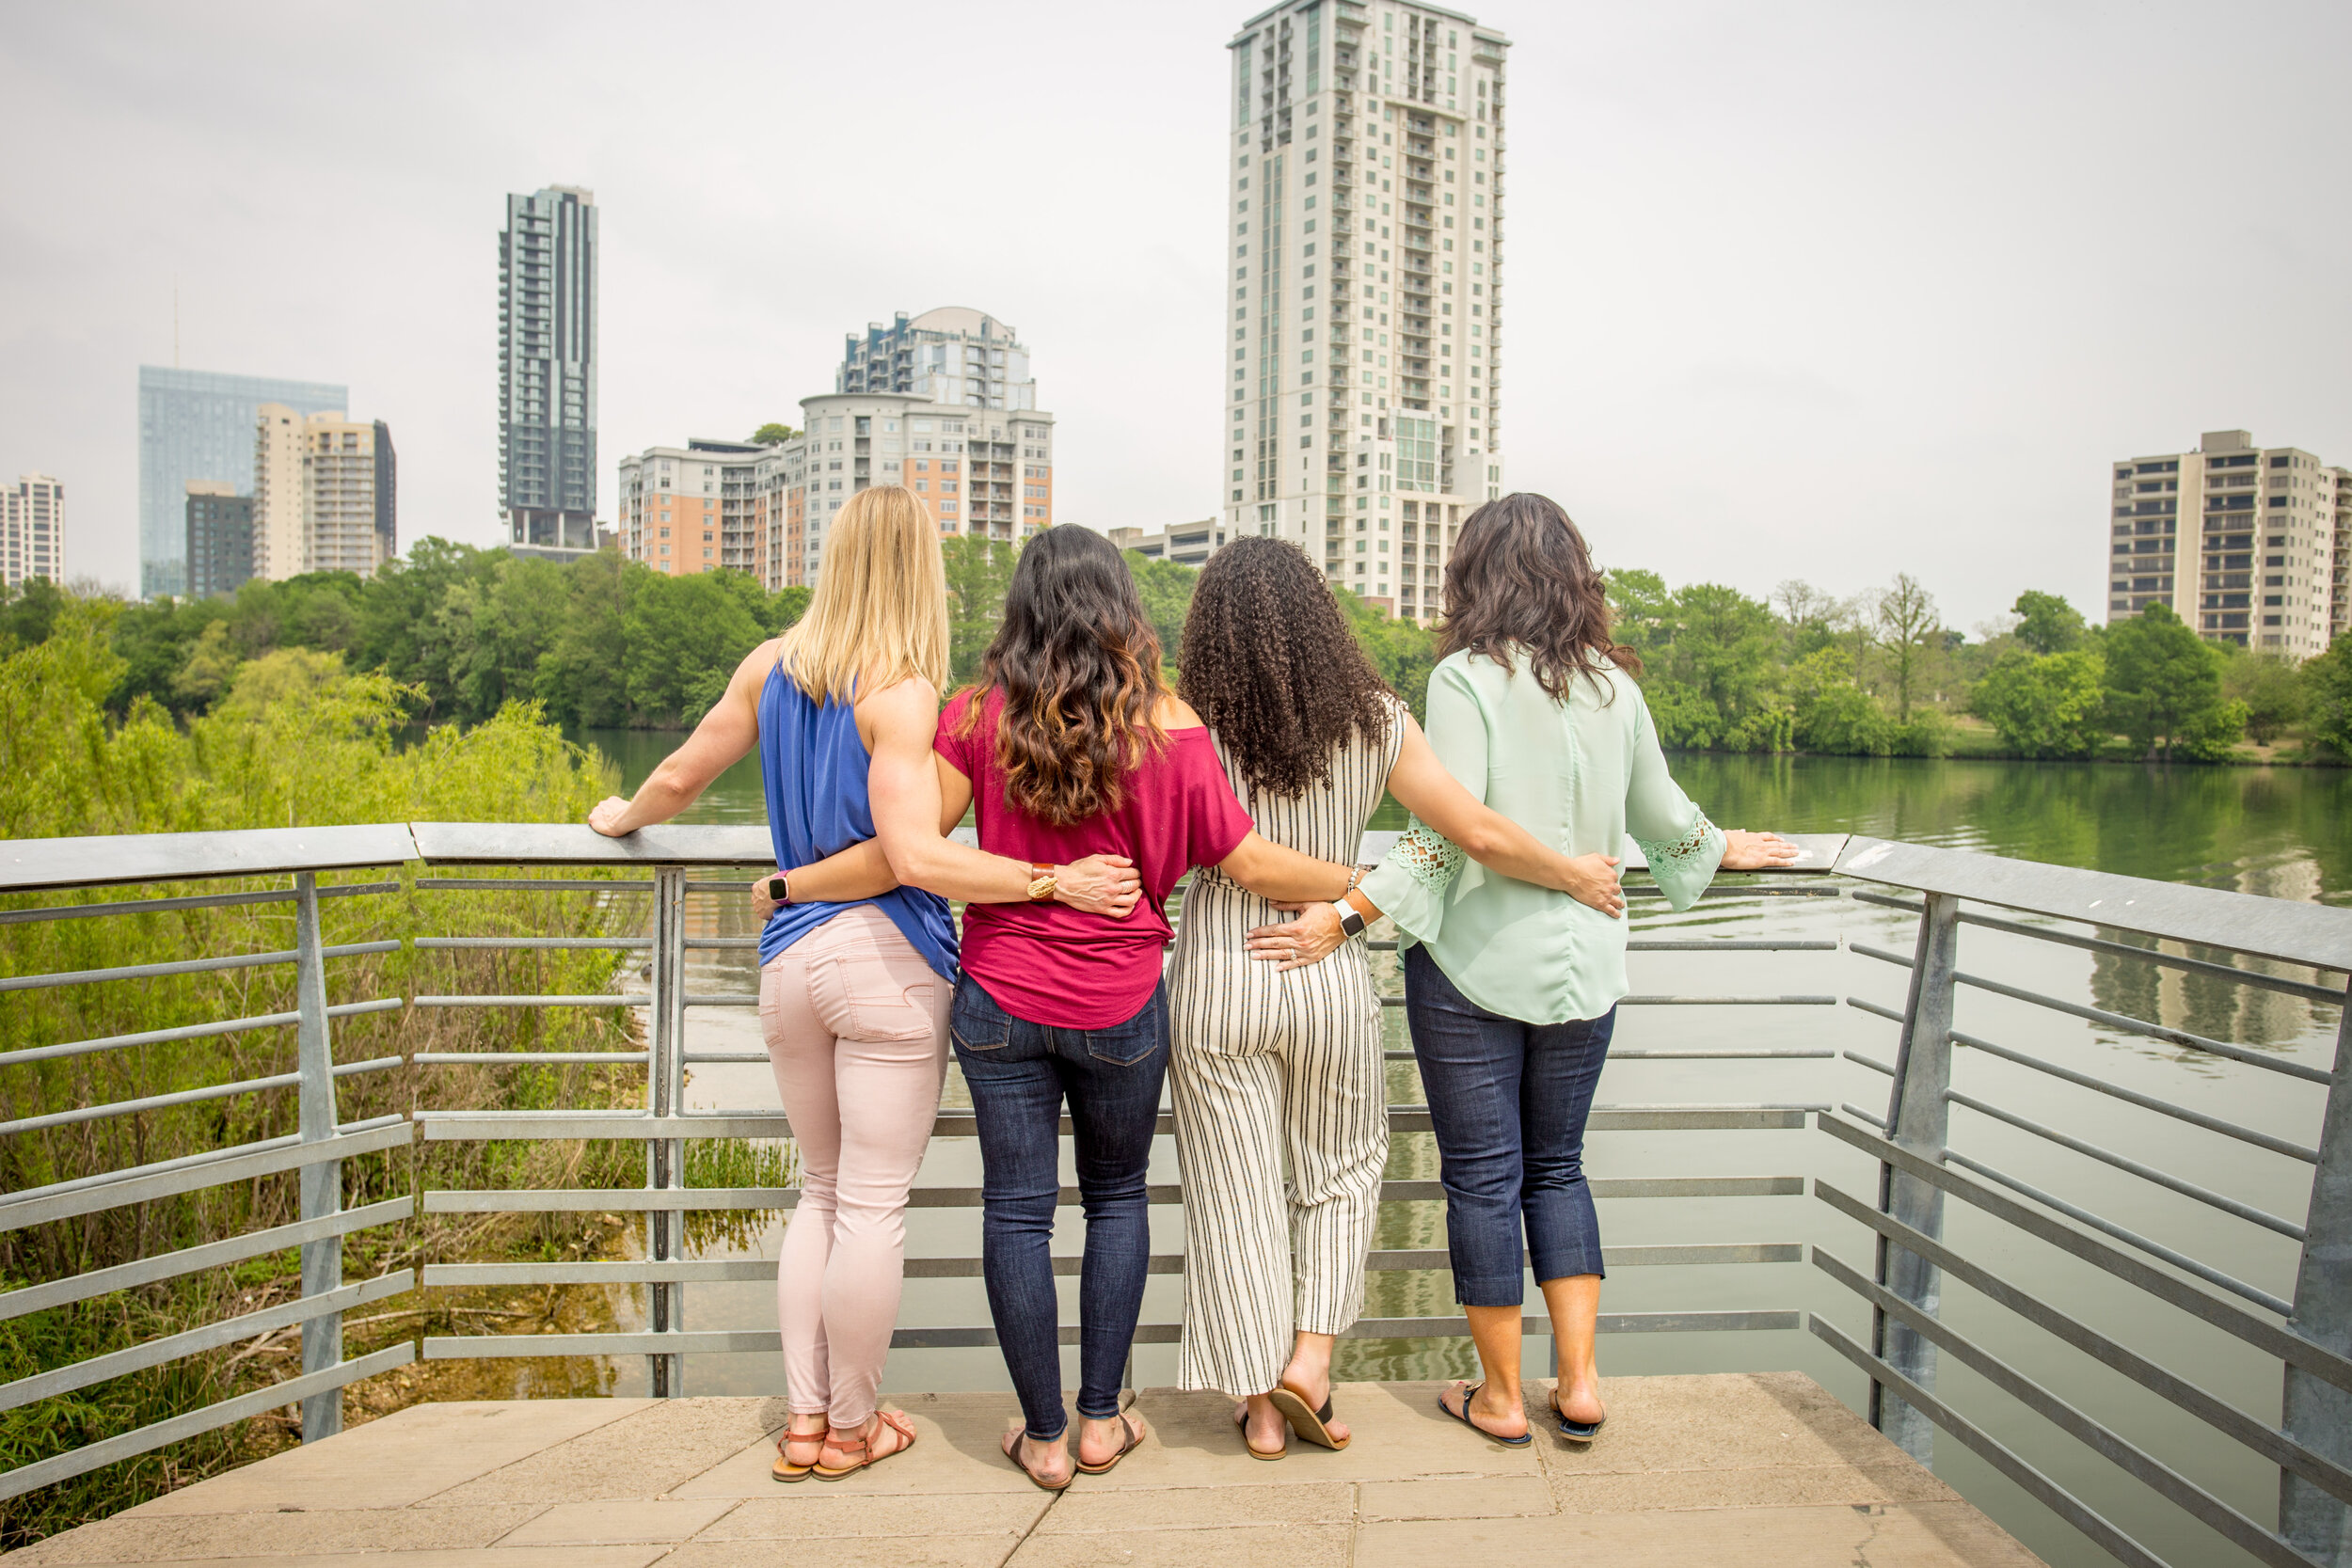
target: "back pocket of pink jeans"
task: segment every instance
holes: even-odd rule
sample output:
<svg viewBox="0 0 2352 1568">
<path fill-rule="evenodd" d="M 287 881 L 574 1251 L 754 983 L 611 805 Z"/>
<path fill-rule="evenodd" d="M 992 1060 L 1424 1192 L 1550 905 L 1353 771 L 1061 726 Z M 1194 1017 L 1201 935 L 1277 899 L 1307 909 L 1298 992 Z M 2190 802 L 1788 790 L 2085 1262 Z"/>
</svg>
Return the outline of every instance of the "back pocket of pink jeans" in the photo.
<svg viewBox="0 0 2352 1568">
<path fill-rule="evenodd" d="M 930 999 L 939 978 L 927 970 L 911 985 L 905 984 L 891 966 L 876 956 L 845 952 L 830 958 L 834 978 L 838 987 L 843 1016 L 835 1033 L 849 1037 L 872 1041 L 929 1041 L 936 1035 Z"/>
</svg>

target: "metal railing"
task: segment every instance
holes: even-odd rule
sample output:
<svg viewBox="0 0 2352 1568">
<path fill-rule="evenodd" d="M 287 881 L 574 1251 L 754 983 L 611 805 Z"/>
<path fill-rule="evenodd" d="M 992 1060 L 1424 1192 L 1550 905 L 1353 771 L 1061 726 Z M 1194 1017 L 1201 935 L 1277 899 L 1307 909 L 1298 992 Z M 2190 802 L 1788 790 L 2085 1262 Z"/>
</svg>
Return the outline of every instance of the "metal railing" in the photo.
<svg viewBox="0 0 2352 1568">
<path fill-rule="evenodd" d="M 1842 929 L 1728 939 L 1655 921 L 1656 889 L 1633 882 L 1634 951 L 1679 967 L 1699 954 L 1853 953 L 1823 961 L 1904 977 L 1901 1006 L 1829 991 L 1636 992 L 1628 1008 L 1715 1007 L 1697 1044 L 1613 1050 L 1616 1062 L 1804 1063 L 1809 1088 L 1853 1064 L 1888 1081 L 1884 1113 L 1825 1096 L 1596 1106 L 1595 1132 L 1805 1132 L 1774 1173 L 1595 1177 L 1599 1199 L 1797 1198 L 1872 1249 L 1863 1264 L 1804 1239 L 1801 1218 L 1783 1240 L 1639 1241 L 1607 1249 L 1611 1268 L 1813 1264 L 1828 1300 L 1608 1313 L 1604 1332 L 1805 1331 L 1864 1375 L 1872 1422 L 1924 1462 L 1939 1430 L 2122 1562 L 2159 1563 L 2157 1550 L 2081 1495 L 2073 1464 L 2034 1463 L 2011 1431 L 2027 1413 L 2258 1562 L 2352 1562 L 2352 1048 L 2341 1010 L 2352 953 L 2352 911 L 1834 834 L 1808 841 L 1798 871 L 1711 889 L 1700 914 L 1739 905 L 1821 911 Z M 295 1090 L 297 1133 L 0 1196 L 0 1230 L 40 1226 L 287 1170 L 300 1171 L 299 1220 L 0 1294 L 2 1320 L 300 1246 L 299 1299 L 0 1386 L 3 1410 L 301 1323 L 299 1376 L 0 1475 L 7 1497 L 296 1401 L 306 1441 L 339 1429 L 342 1386 L 423 1357 L 644 1355 L 655 1396 L 683 1393 L 687 1354 L 775 1352 L 775 1331 L 689 1330 L 688 1287 L 770 1279 L 771 1260 L 691 1257 L 689 1214 L 789 1211 L 794 1187 L 688 1185 L 691 1141 L 788 1137 L 780 1111 L 688 1108 L 689 1068 L 766 1060 L 761 1053 L 689 1050 L 687 1009 L 752 1006 L 755 995 L 703 979 L 705 959 L 755 948 L 754 936 L 696 933 L 696 898 L 741 898 L 739 868 L 769 863 L 765 830 L 660 827 L 614 842 L 576 827 L 425 824 L 0 845 L 0 893 L 284 877 L 290 887 L 0 910 L 0 922 L 94 918 L 268 901 L 293 904 L 294 948 L 0 979 L 0 992 L 291 963 L 296 1002 L 291 1010 L 10 1051 L 0 1068 L 226 1032 L 294 1028 L 297 1070 L 111 1103 L 56 1108 L 0 1126 L 11 1137 L 218 1097 Z M 2339 1012 L 2330 1066 L 1962 969 L 1962 929 L 1983 931 L 1994 959 L 2083 954 L 2119 974 L 2143 967 L 2211 992 L 2253 990 Z M 421 1216 L 586 1211 L 642 1215 L 644 1258 L 551 1262 L 433 1261 L 351 1285 L 342 1279 L 342 1237 Z M 596 1333 L 439 1334 L 346 1360 L 342 1314 L 419 1287 L 632 1286 L 647 1293 L 644 1329 Z M 412 1144 L 567 1140 L 643 1145 L 641 1187 L 421 1189 L 415 1196 L 342 1211 L 340 1162 Z M 644 1067 L 644 1103 L 629 1110 L 421 1109 L 357 1125 L 337 1122 L 335 1083 L 351 1075 L 455 1065 L 580 1065 Z M 2277 1509 L 2258 1508 L 2026 1372 L 2007 1341 L 2020 1323 L 2124 1380 L 2276 1469 Z M 372 1011 L 633 1009 L 643 1046 L 609 1051 L 423 1051 L 336 1064 L 333 1022 Z M 321 901 L 480 892 L 603 900 L 612 929 L 585 937 L 411 930 L 397 942 L 329 944 L 321 938 Z M 404 946 L 412 955 L 591 951 L 614 955 L 614 989 L 559 993 L 437 990 L 329 1002 L 331 960 Z M 2068 1062 L 2032 1040 L 2026 1018 L 2063 1018 L 2278 1091 L 2256 1124 Z M 2060 1125 L 2026 1085 L 2058 1085 L 2243 1150 L 2257 1195 L 2233 1194 Z M 2153 1354 L 2109 1323 L 2117 1299 L 2178 1317 L 2276 1365 L 2281 1418 L 2238 1390 L 2216 1393 L 2201 1364 Z M 2118 1217 L 2145 1193 L 2185 1201 L 2296 1248 L 2292 1289 L 2280 1289 Z M 1977 1139 L 2014 1134 L 2106 1175 L 2061 1194 Z M 1756 1009 L 1821 1008 L 1818 1038 L 1756 1045 L 1729 1034 Z M 1461 1337 L 1458 1315 L 1365 1318 L 1351 1338 L 1405 1340 Z M 2027 1243 L 2098 1276 L 2069 1298 L 2017 1272 Z M 1831 1023 L 1861 1014 L 1896 1025 L 1892 1061 L 1836 1046 Z M 1917 917 L 1911 952 L 1848 939 L 1843 928 L 1885 911 Z M 987 1347 L 992 1328 L 901 1325 L 897 1349 Z M 977 1246 L 961 1255 L 911 1257 L 909 1277 L 977 1277 Z M 1375 1249 L 1374 1272 L 1443 1270 L 1440 1247 Z M 973 1210 L 977 1188 L 923 1185 L 914 1207 Z M 1436 1180 L 1385 1180 L 1388 1203 L 1440 1201 Z M 2311 1174 L 2301 1219 L 2277 1198 L 2281 1170 Z M 1876 1177 L 1870 1193 L 1805 1168 L 1843 1161 Z M 402 878 L 322 887 L 321 874 L 389 866 Z M 1391 1106 L 1393 1132 L 1426 1133 L 1425 1106 Z M 947 1107 L 933 1135 L 972 1137 L 972 1112 Z M 1945 1361 L 1969 1370 L 1964 1397 L 1938 1388 Z M 1138 1344 L 1172 1343 L 1178 1324 L 1146 1322 Z M 1969 1323 L 1945 1310 L 1947 1282 L 1965 1288 Z M 1867 1306 L 1867 1333 L 1851 1334 L 1833 1320 Z M 1157 1255 L 1153 1274 L 1181 1273 L 1181 1255 Z M 1150 1189 L 1153 1204 L 1182 1203 L 1171 1183 Z M 1949 1206 L 1970 1222 L 1947 1237 Z"/>
</svg>

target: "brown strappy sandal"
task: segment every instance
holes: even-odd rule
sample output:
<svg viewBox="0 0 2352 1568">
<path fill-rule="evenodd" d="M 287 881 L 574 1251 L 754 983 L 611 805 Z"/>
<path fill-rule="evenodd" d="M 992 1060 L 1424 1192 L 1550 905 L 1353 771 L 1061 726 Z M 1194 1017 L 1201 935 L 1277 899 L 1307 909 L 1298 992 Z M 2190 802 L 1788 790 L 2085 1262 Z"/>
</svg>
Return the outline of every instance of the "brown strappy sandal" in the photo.
<svg viewBox="0 0 2352 1568">
<path fill-rule="evenodd" d="M 771 1478 L 778 1482 L 795 1482 L 804 1480 L 815 1467 L 815 1462 L 801 1464 L 794 1462 L 789 1456 L 789 1445 L 795 1442 L 817 1443 L 820 1450 L 827 1434 L 825 1431 L 804 1433 L 793 1433 L 788 1426 L 778 1436 L 778 1457 L 771 1468 Z"/>
<path fill-rule="evenodd" d="M 817 1479 L 830 1481 L 836 1481 L 912 1449 L 916 1439 L 916 1433 L 910 1419 L 900 1413 L 888 1410 L 876 1410 L 876 1426 L 869 1434 L 846 1439 L 840 1435 L 842 1429 L 830 1427 L 825 1439 L 826 1447 L 861 1454 L 854 1464 L 835 1468 L 819 1464 L 813 1466 L 811 1472 Z M 872 1440 L 885 1425 L 903 1439 L 897 1447 L 878 1455 L 871 1451 Z"/>
<path fill-rule="evenodd" d="M 1283 1383 L 1271 1391 L 1268 1397 L 1297 1436 L 1309 1442 L 1334 1451 L 1344 1449 L 1352 1440 L 1352 1433 L 1348 1438 L 1336 1438 L 1327 1428 L 1334 1416 L 1333 1401 L 1327 1394 L 1319 1410 L 1309 1404 L 1304 1395 L 1293 1386 Z"/>
<path fill-rule="evenodd" d="M 1124 1439 L 1123 1446 L 1108 1459 L 1096 1464 L 1078 1463 L 1073 1453 L 1074 1468 L 1079 1472 L 1090 1475 L 1106 1474 L 1138 1446 L 1148 1434 L 1149 1429 L 1142 1418 L 1131 1416 L 1130 1411 L 1122 1410 L 1119 1416 Z"/>
</svg>

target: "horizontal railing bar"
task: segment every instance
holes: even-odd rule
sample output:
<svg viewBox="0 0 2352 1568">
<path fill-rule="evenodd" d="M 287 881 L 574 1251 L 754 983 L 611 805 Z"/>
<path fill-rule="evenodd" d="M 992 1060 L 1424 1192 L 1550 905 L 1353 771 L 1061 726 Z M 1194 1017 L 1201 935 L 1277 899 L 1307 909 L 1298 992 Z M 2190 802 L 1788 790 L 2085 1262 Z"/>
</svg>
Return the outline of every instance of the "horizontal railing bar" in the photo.
<svg viewBox="0 0 2352 1568">
<path fill-rule="evenodd" d="M 425 1360 L 513 1356 L 747 1354 L 776 1354 L 781 1343 L 776 1330 L 704 1331 L 579 1333 L 426 1337 L 423 1342 Z M 1599 1333 L 1788 1330 L 1803 1328 L 1806 1314 L 1793 1309 L 1600 1314 L 1595 1326 Z M 1339 1337 L 1350 1338 L 1467 1338 L 1470 1333 L 1466 1318 L 1362 1319 Z M 989 1348 L 998 1343 L 992 1326 L 942 1326 L 897 1328 L 890 1341 L 893 1350 Z M 1181 1339 L 1180 1323 L 1140 1323 L 1132 1338 L 1136 1344 L 1168 1344 Z M 1525 1317 L 1524 1332 L 1545 1336 L 1551 1331 L 1549 1318 Z M 1060 1344 L 1079 1344 L 1080 1325 L 1067 1323 L 1057 1329 Z"/>
<path fill-rule="evenodd" d="M 1811 1252 L 1814 1265 L 1881 1311 L 1893 1317 L 2033 1412 L 2256 1558 L 2278 1568 L 2312 1568 L 2311 1560 L 2292 1544 L 1958 1333 L 1947 1324 L 1868 1279 L 1841 1259 L 1817 1246 Z"/>
<path fill-rule="evenodd" d="M 718 950 L 756 950 L 761 941 L 755 936 L 749 937 L 687 938 L 683 940 L 684 949 L 691 951 Z"/>
<path fill-rule="evenodd" d="M 543 1139 L 626 1141 L 707 1137 L 782 1139 L 792 1135 L 788 1119 L 781 1110 L 723 1110 L 657 1118 L 637 1111 L 421 1112 L 419 1116 L 427 1141 Z M 1804 1116 L 1828 1108 L 1817 1101 L 1736 1104 L 1616 1104 L 1593 1107 L 1586 1121 L 1590 1131 L 1781 1130 L 1804 1127 Z M 936 1113 L 931 1137 L 970 1137 L 977 1135 L 976 1112 L 951 1108 Z M 1388 1107 L 1391 1131 L 1430 1131 L 1428 1107 L 1409 1104 Z M 488 1053 L 420 1053 L 417 1060 L 453 1058 L 461 1062 L 493 1059 Z M 1161 1111 L 1155 1119 L 1155 1135 L 1174 1133 L 1173 1112 Z M 626 1053 L 561 1053 L 594 1061 L 622 1060 Z M 1058 1132 L 1066 1135 L 1073 1130 L 1067 1116 L 1059 1119 Z"/>
<path fill-rule="evenodd" d="M 1816 995 L 1755 995 L 1694 996 L 1633 994 L 1621 997 L 1617 1005 L 1625 1006 L 1836 1006 L 1839 1000 L 1836 996 Z M 1383 1007 L 1404 1007 L 1408 1004 L 1406 997 L 1383 995 L 1377 999 Z"/>
<path fill-rule="evenodd" d="M 1845 890 L 1836 886 L 1799 885 L 1775 887 L 1755 886 L 1708 887 L 1699 896 L 1709 899 L 1723 899 L 1783 897 L 1809 897 L 1836 898 L 1844 896 Z M 1654 884 L 1645 882 L 1627 882 L 1621 888 L 1628 896 L 1665 897 L 1664 892 Z"/>
<path fill-rule="evenodd" d="M 1913 967 L 1914 959 L 1911 956 L 1901 954 L 1863 942 L 1850 942 L 1847 948 L 1853 953 L 1908 969 Z"/>
<path fill-rule="evenodd" d="M 291 963 L 298 957 L 295 949 L 90 970 L 0 978 L 0 993 L 115 980 L 152 978 Z"/>
<path fill-rule="evenodd" d="M 1620 1051 L 1612 1048 L 1609 1062 L 1645 1061 L 1829 1059 L 1836 1054 L 1830 1049 L 1773 1048 L 1668 1049 L 1634 1049 Z M 1383 1051 L 1384 1057 L 1389 1060 L 1414 1060 L 1417 1054 L 1409 1049 Z"/>
<path fill-rule="evenodd" d="M 770 1063 L 771 1059 L 766 1052 L 696 1053 L 682 1053 L 681 1060 L 686 1066 L 728 1064 L 742 1065 Z"/>
<path fill-rule="evenodd" d="M 628 1007 L 649 1006 L 654 999 L 650 992 L 615 993 L 584 995 L 421 995 L 414 998 L 414 1006 L 437 1007 L 475 1006 L 551 1006 Z"/>
<path fill-rule="evenodd" d="M 2292 1315 L 2291 1302 L 2137 1232 L 1962 1152 L 1947 1148 L 1947 1162 L 1981 1176 L 2233 1294 L 2285 1317 Z"/>
<path fill-rule="evenodd" d="M 2171 1568 L 2106 1518 L 2001 1443 L 1962 1418 L 1930 1392 L 1852 1340 L 1816 1312 L 1808 1320 L 1810 1331 L 1874 1381 L 1892 1391 L 2127 1568 Z"/>
<path fill-rule="evenodd" d="M 37 1188 L 0 1198 L 0 1232 L 287 1170 L 326 1161 L 347 1159 L 413 1143 L 414 1128 L 405 1117 L 387 1117 L 342 1131 L 337 1137 L 304 1143 L 293 1135 L 257 1145 Z"/>
<path fill-rule="evenodd" d="M 411 1291 L 416 1286 L 414 1270 L 401 1269 L 372 1279 L 218 1322 L 0 1385 L 0 1412 L 301 1323 Z"/>
<path fill-rule="evenodd" d="M 706 1260 L 642 1260 L 501 1264 L 425 1264 L 421 1283 L 427 1288 L 530 1287 L 547 1285 L 628 1285 L 660 1283 L 770 1283 L 776 1277 L 777 1264 L 771 1258 Z M 1604 1248 L 1607 1267 L 1727 1265 L 1802 1262 L 1803 1243 L 1740 1243 L 1667 1244 Z M 1363 1265 L 1370 1272 L 1432 1271 L 1451 1267 L 1446 1250 L 1373 1250 Z M 981 1278 L 983 1259 L 968 1258 L 905 1258 L 902 1267 L 908 1278 Z M 1183 1254 L 1154 1254 L 1149 1259 L 1149 1273 L 1165 1275 L 1183 1272 Z M 1080 1254 L 1056 1254 L 1052 1259 L 1056 1275 L 1075 1277 L 1084 1263 Z"/>
<path fill-rule="evenodd" d="M 1848 996 L 1845 1000 L 1847 1006 L 1894 1022 L 1900 1023 L 1907 1022 L 1900 1010 L 1885 1006 L 1857 997 Z"/>
<path fill-rule="evenodd" d="M 134 913 L 149 913 L 197 908 L 226 907 L 294 901 L 292 891 L 271 891 L 190 895 L 156 899 L 110 901 L 99 903 L 48 907 L 0 911 L 0 925 Z"/>
<path fill-rule="evenodd" d="M 1948 1032 L 1950 1040 L 2122 1101 L 2308 1164 L 2317 1164 L 2318 1151 L 2279 1137 L 2165 1101 L 1956 1030 Z"/>
<path fill-rule="evenodd" d="M 1933 1162 L 1927 1161 L 1881 1137 L 1824 1116 L 1817 1123 L 1822 1130 L 1877 1159 L 2095 1267 L 2257 1348 L 2347 1391 L 2352 1391 L 2352 1362 L 2281 1325 L 2253 1315 L 2233 1303 L 2201 1290 L 2104 1242 Z"/>
<path fill-rule="evenodd" d="M 614 939 L 557 937 L 521 938 L 481 937 L 477 938 L 417 938 L 414 944 L 421 951 L 523 949 L 528 950 L 643 950 L 651 947 L 651 938 Z"/>
<path fill-rule="evenodd" d="M 515 879 L 433 877 L 420 876 L 414 884 L 421 891 L 651 891 L 655 884 L 651 881 L 612 880 L 594 879 Z"/>
<path fill-rule="evenodd" d="M 1849 895 L 1857 901 L 1899 910 L 1916 914 L 1924 913 L 1925 902 L 1857 889 L 1851 892 Z"/>
<path fill-rule="evenodd" d="M 2287 1237 L 2300 1243 L 2306 1238 L 2305 1227 L 2112 1151 L 2078 1139 L 1956 1090 L 1946 1091 L 1947 1101 L 1979 1112 L 2074 1151 Z"/>
<path fill-rule="evenodd" d="M 1705 952 L 1708 951 L 1753 952 L 1837 951 L 1840 943 L 1834 940 L 1708 939 L 1681 940 L 1655 940 L 1632 939 L 1626 943 L 1627 952 Z"/>
<path fill-rule="evenodd" d="M 2134 1033 L 2212 1053 L 2248 1065 L 2321 1085 L 2332 1082 L 2328 1072 L 2298 1062 L 2268 1056 L 2255 1051 L 2095 1007 L 2075 1004 L 1957 971 L 1952 977 L 1955 982 Z"/>
<path fill-rule="evenodd" d="M 300 1221 L 103 1269 L 77 1275 L 0 1294 L 0 1322 L 32 1313 L 294 1247 L 303 1243 L 339 1236 L 413 1217 L 415 1200 L 405 1196 L 305 1221 Z"/>
<path fill-rule="evenodd" d="M 1963 911 L 1957 918 L 1963 923 L 2098 953 L 2139 958 L 2154 964 L 2241 983 L 2324 1004 L 2342 1005 L 2346 994 L 2341 990 L 2254 973 L 2233 966 L 2116 942 L 2042 927 Z"/>
<path fill-rule="evenodd" d="M 1886 1121 L 1877 1115 L 1856 1106 L 1850 1102 L 1843 1102 L 1839 1108 L 1844 1114 L 1852 1117 L 1883 1132 L 1886 1128 Z"/>
<path fill-rule="evenodd" d="M 495 1063 L 534 1063 L 538 1064 L 594 1063 L 645 1064 L 650 1056 L 646 1050 L 633 1051 L 547 1052 L 455 1052 L 418 1053 L 410 1059 L 420 1066 L 443 1065 L 478 1065 Z"/>
<path fill-rule="evenodd" d="M 687 892 L 716 892 L 744 894 L 748 892 L 749 885 L 748 881 L 736 881 L 699 879 L 690 879 L 684 885 Z"/>
<path fill-rule="evenodd" d="M 2020 1288 L 1952 1251 L 1940 1242 L 1816 1178 L 1814 1194 L 1839 1212 L 1862 1224 L 2067 1344 L 2117 1371 L 2280 1466 L 2288 1468 L 2345 1501 L 2352 1501 L 2352 1470 L 2311 1449 L 2050 1306 L 2042 1295 Z"/>
<path fill-rule="evenodd" d="M 0 1135 L 14 1135 L 220 1099 L 295 1085 L 300 1082 L 299 1071 L 74 1109 L 0 1123 Z M 335 1066 L 332 1075 L 338 1078 L 388 1069 L 403 1065 L 403 1057 L 391 1056 Z"/>
<path fill-rule="evenodd" d="M 0 1501 L 213 1429 L 245 1419 L 412 1362 L 417 1357 L 415 1341 L 406 1340 L 369 1355 L 291 1379 L 0 1474 Z"/>
<path fill-rule="evenodd" d="M 1897 1069 L 1891 1065 L 1851 1051 L 1847 1051 L 1840 1053 L 1843 1058 L 1892 1078 Z"/>
<path fill-rule="evenodd" d="M 756 992 L 741 993 L 702 993 L 687 992 L 681 998 L 682 1005 L 690 1006 L 757 1006 L 762 1000 Z"/>
<path fill-rule="evenodd" d="M 0 1053 L 0 1068 L 99 1052 L 183 1039 L 206 1037 L 226 1034 L 298 1023 L 298 1013 L 286 1012 L 265 1015 L 36 1047 Z M 397 1008 L 405 1004 L 397 998 L 383 1001 L 340 1005 L 327 1008 L 330 1019 Z"/>
</svg>

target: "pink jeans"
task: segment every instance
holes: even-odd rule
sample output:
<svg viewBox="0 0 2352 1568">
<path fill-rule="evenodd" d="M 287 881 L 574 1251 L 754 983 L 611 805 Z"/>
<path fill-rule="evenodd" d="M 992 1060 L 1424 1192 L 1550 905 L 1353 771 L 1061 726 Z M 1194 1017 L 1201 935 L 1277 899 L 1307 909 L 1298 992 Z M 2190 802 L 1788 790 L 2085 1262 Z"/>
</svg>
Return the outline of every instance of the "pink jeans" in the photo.
<svg viewBox="0 0 2352 1568">
<path fill-rule="evenodd" d="M 790 1411 L 825 1414 L 834 1428 L 860 1427 L 872 1416 L 900 1299 L 906 1203 L 933 1124 L 945 1072 L 950 985 L 928 966 L 882 911 L 865 904 L 846 910 L 770 961 L 762 971 L 760 1017 L 771 1061 L 803 1165 L 803 1186 L 781 1248 L 777 1299 Z"/>
</svg>

